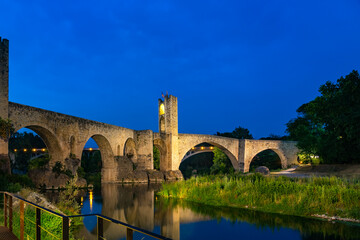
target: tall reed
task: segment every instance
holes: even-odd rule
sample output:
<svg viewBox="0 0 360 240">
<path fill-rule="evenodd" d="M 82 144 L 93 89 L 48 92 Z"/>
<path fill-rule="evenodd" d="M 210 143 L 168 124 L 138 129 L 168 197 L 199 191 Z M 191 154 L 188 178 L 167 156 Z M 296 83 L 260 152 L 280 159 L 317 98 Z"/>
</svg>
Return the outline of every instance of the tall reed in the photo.
<svg viewBox="0 0 360 240">
<path fill-rule="evenodd" d="M 288 214 L 288 215 L 309 216 L 316 214 L 324 214 L 328 216 L 336 216 L 344 218 L 349 218 L 360 219 L 360 179 L 343 179 L 335 177 L 321 177 L 299 178 L 275 177 L 265 177 L 259 174 L 247 175 L 234 175 L 228 176 L 206 176 L 194 178 L 184 181 L 163 184 L 162 189 L 158 194 L 163 197 L 178 198 L 200 203 L 217 206 L 227 206 L 256 209 L 261 211 Z"/>
</svg>

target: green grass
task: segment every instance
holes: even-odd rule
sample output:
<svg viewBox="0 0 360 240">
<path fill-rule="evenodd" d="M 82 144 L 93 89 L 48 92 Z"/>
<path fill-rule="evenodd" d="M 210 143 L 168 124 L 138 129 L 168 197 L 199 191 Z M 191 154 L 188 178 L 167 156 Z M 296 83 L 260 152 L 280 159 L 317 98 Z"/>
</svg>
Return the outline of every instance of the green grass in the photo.
<svg viewBox="0 0 360 240">
<path fill-rule="evenodd" d="M 41 231 L 41 235 L 42 239 L 62 239 L 62 218 L 52 214 L 42 211 L 41 214 L 41 225 L 44 230 Z M 35 227 L 36 218 L 35 217 L 35 208 L 29 205 L 25 205 L 25 221 L 24 219 L 25 227 L 24 231 L 26 240 L 28 236 L 30 240 L 31 239 L 35 239 L 36 230 Z M 18 204 L 14 204 L 13 219 L 13 232 L 19 239 L 20 235 L 20 219 L 19 208 Z M 77 239 L 73 236 L 75 231 L 76 233 L 77 227 L 82 225 L 82 218 L 75 218 L 71 219 L 70 232 L 70 239 Z M 3 226 L 4 224 L 4 212 L 2 207 L 0 210 L 0 225 Z M 71 216 L 71 211 L 67 213 Z"/>
<path fill-rule="evenodd" d="M 286 177 L 265 177 L 259 174 L 251 175 L 210 176 L 194 178 L 184 181 L 163 184 L 162 190 L 157 194 L 167 198 L 178 198 L 209 205 L 218 206 L 226 206 L 255 209 L 260 211 L 301 216 L 311 216 L 315 214 L 324 214 L 331 216 L 360 219 L 360 179 L 347 180 L 335 177 L 288 178 Z"/>
</svg>

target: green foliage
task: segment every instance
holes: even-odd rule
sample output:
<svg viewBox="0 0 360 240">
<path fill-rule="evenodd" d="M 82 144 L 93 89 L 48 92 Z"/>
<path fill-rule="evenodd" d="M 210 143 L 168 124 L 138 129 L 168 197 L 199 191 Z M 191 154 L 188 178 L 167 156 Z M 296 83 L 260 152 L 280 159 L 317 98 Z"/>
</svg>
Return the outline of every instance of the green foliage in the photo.
<svg viewBox="0 0 360 240">
<path fill-rule="evenodd" d="M 259 139 L 262 140 L 289 140 L 289 136 L 286 135 L 282 136 L 274 134 L 271 134 L 267 137 L 263 137 Z"/>
<path fill-rule="evenodd" d="M 33 169 L 37 169 L 47 167 L 45 166 L 49 163 L 50 159 L 50 157 L 47 153 L 46 155 L 30 160 L 28 168 L 29 170 Z"/>
<path fill-rule="evenodd" d="M 69 215 L 78 215 L 80 212 L 80 206 L 75 200 L 76 194 L 77 196 L 77 191 L 74 185 L 77 179 L 76 177 L 66 185 L 66 189 L 61 192 L 57 201 L 57 207 L 62 211 L 58 213 Z M 61 217 L 45 211 L 41 211 L 41 239 L 62 239 L 62 219 Z M 35 208 L 29 204 L 25 204 L 25 227 L 24 231 L 25 235 L 25 239 L 36 239 L 36 231 L 34 223 L 36 218 Z M 13 207 L 13 233 L 20 239 L 20 221 L 19 206 L 18 204 Z M 70 223 L 70 239 L 75 239 L 75 233 L 83 225 L 82 223 L 83 219 L 79 217 L 80 218 L 71 218 Z M 26 189 L 20 193 L 28 192 L 27 193 L 33 192 Z M 0 215 L 0 222 L 4 220 Z M 1 209 L 0 214 L 3 213 Z M 26 196 L 22 196 L 26 198 Z"/>
<path fill-rule="evenodd" d="M 36 148 L 34 149 L 39 149 L 46 148 L 46 146 L 42 140 L 38 135 L 35 135 L 32 133 L 25 132 L 21 133 L 17 132 L 13 134 L 9 140 L 9 152 L 11 152 L 15 154 L 15 162 L 12 162 L 12 166 L 11 166 L 13 170 L 25 173 L 28 171 L 29 163 L 29 162 L 33 155 L 31 149 Z M 23 149 L 28 149 L 28 151 L 24 152 Z M 17 150 L 15 153 L 15 149 Z M 35 167 L 34 164 L 33 167 Z"/>
<path fill-rule="evenodd" d="M 22 188 L 27 187 L 34 187 L 34 185 L 31 180 L 27 175 L 20 175 L 14 174 L 10 175 L 6 174 L 0 174 L 0 191 L 17 192 L 21 190 Z"/>
<path fill-rule="evenodd" d="M 83 168 L 84 167 L 80 167 L 77 169 L 77 173 L 78 177 L 83 178 L 85 178 L 86 174 Z"/>
<path fill-rule="evenodd" d="M 102 163 L 100 151 L 96 150 L 97 151 L 86 152 L 84 151 L 82 155 L 81 162 L 81 168 L 84 170 L 79 170 L 84 172 L 85 174 L 84 178 L 85 178 L 88 184 L 92 184 L 94 186 L 95 190 L 99 190 L 101 187 L 101 173 Z"/>
<path fill-rule="evenodd" d="M 60 208 L 65 209 L 74 213 L 79 212 L 80 210 L 80 205 L 77 203 L 76 198 L 79 192 L 76 183 L 78 179 L 78 177 L 76 174 L 66 185 L 65 189 L 64 190 L 60 192 L 59 199 L 59 204 L 58 204 Z"/>
<path fill-rule="evenodd" d="M 52 170 L 52 172 L 54 172 L 56 177 L 57 177 L 61 174 L 64 174 L 70 177 L 70 178 L 75 177 L 71 174 L 73 173 L 68 169 L 65 170 L 65 168 L 61 162 L 59 161 L 57 161 L 53 167 Z"/>
<path fill-rule="evenodd" d="M 63 164 L 59 161 L 57 161 L 54 166 L 53 165 L 52 172 L 54 172 L 58 177 L 62 172 L 63 174 Z"/>
<path fill-rule="evenodd" d="M 12 124 L 10 119 L 4 119 L 0 117 L 0 138 L 5 141 L 7 142 L 8 140 L 15 130 L 13 127 L 13 124 Z"/>
<path fill-rule="evenodd" d="M 215 147 L 214 146 L 213 154 L 214 152 L 213 164 L 210 169 L 211 174 L 221 174 L 232 173 L 234 170 L 230 160 L 225 153 L 220 150 L 219 148 Z"/>
<path fill-rule="evenodd" d="M 81 166 L 87 174 L 88 173 L 92 173 L 101 172 L 102 164 L 100 151 L 98 150 L 93 150 L 95 151 L 87 152 L 83 152 L 81 160 Z"/>
<path fill-rule="evenodd" d="M 37 149 L 42 148 L 46 148 L 46 146 L 40 136 L 34 134 L 30 132 L 25 132 L 21 133 L 17 132 L 13 134 L 12 135 L 9 141 L 9 148 L 11 152 L 15 149 L 24 149 L 24 148 L 28 149 L 37 148 Z"/>
<path fill-rule="evenodd" d="M 154 169 L 159 170 L 160 170 L 160 152 L 158 148 L 154 146 L 153 149 L 153 159 Z"/>
<path fill-rule="evenodd" d="M 319 91 L 321 95 L 308 103 L 302 105 L 297 111 L 299 115 L 296 119 L 290 121 L 287 125 L 287 130 L 291 138 L 298 141 L 298 147 L 302 150 L 302 154 L 312 155 L 321 157 L 325 163 L 355 163 L 360 161 L 358 154 L 360 150 L 360 82 L 359 73 L 355 70 L 345 77 L 338 79 L 336 83 L 327 82 L 323 85 L 321 85 Z"/>
<path fill-rule="evenodd" d="M 216 136 L 221 136 L 225 137 L 241 139 L 253 139 L 252 133 L 251 135 L 250 132 L 247 128 L 243 128 L 240 126 L 236 128 L 231 132 L 225 132 L 223 133 L 217 132 Z"/>
<path fill-rule="evenodd" d="M 194 178 L 184 181 L 163 184 L 162 188 L 159 194 L 164 197 L 179 198 L 195 202 L 216 206 L 227 206 L 256 209 L 261 211 L 279 213 L 290 215 L 307 216 L 311 216 L 315 214 L 360 219 L 360 179 L 346 180 L 334 177 L 329 178 L 325 177 L 302 178 L 272 177 L 265 177 L 259 174 L 244 175 L 238 174 L 232 174 L 230 175 L 214 175 Z"/>
<path fill-rule="evenodd" d="M 210 169 L 213 164 L 213 159 L 214 153 L 212 152 L 205 152 L 203 153 L 194 155 L 190 157 L 181 163 L 179 169 L 182 173 L 185 179 L 189 178 L 196 172 L 196 176 L 202 175 L 206 175 L 210 174 Z"/>
</svg>

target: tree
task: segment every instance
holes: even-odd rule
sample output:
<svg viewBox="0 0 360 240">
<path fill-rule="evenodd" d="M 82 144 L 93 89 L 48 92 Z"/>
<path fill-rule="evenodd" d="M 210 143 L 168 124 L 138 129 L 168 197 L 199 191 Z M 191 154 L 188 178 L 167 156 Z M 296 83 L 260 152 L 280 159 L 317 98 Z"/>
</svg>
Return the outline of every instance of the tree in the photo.
<svg viewBox="0 0 360 240">
<path fill-rule="evenodd" d="M 296 119 L 291 120 L 287 125 L 287 130 L 291 138 L 298 141 L 298 146 L 304 154 L 313 155 L 319 155 L 326 163 L 342 163 L 359 162 L 358 154 L 360 150 L 360 80 L 359 73 L 354 70 L 348 76 L 339 78 L 336 83 L 328 82 L 321 86 L 319 90 L 321 95 L 308 103 L 302 105 L 297 111 L 299 115 Z"/>
<path fill-rule="evenodd" d="M 263 137 L 259 139 L 262 140 L 288 140 L 289 138 L 290 137 L 286 135 L 282 136 L 273 134 L 271 134 L 267 137 Z"/>
<path fill-rule="evenodd" d="M 213 164 L 210 169 L 211 174 L 224 174 L 233 172 L 234 170 L 230 160 L 225 153 L 220 150 L 219 148 L 215 147 L 214 146 L 213 154 L 214 152 Z"/>
<path fill-rule="evenodd" d="M 154 169 L 156 170 L 160 170 L 160 152 L 158 148 L 154 146 L 153 149 L 153 161 Z"/>
<path fill-rule="evenodd" d="M 6 142 L 7 142 L 11 135 L 14 131 L 13 124 L 12 124 L 10 119 L 4 119 L 0 117 L 0 139 L 1 139 Z"/>
<path fill-rule="evenodd" d="M 218 132 L 216 134 L 217 136 L 221 136 L 225 137 L 241 139 L 253 139 L 252 133 L 251 135 L 250 132 L 247 128 L 243 128 L 239 126 L 240 127 L 235 128 L 232 132 L 226 132 L 222 133 Z"/>
</svg>

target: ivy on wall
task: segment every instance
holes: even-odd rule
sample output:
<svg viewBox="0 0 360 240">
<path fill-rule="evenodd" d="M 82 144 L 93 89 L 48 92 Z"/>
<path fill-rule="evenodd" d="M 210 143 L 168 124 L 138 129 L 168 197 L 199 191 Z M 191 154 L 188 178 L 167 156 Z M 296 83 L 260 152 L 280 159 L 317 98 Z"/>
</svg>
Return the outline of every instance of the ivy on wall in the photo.
<svg viewBox="0 0 360 240">
<path fill-rule="evenodd" d="M 12 124 L 10 119 L 4 119 L 0 117 L 0 138 L 5 141 L 9 141 L 8 140 L 13 133 L 14 133 L 15 129 L 13 128 L 13 124 Z"/>
</svg>

